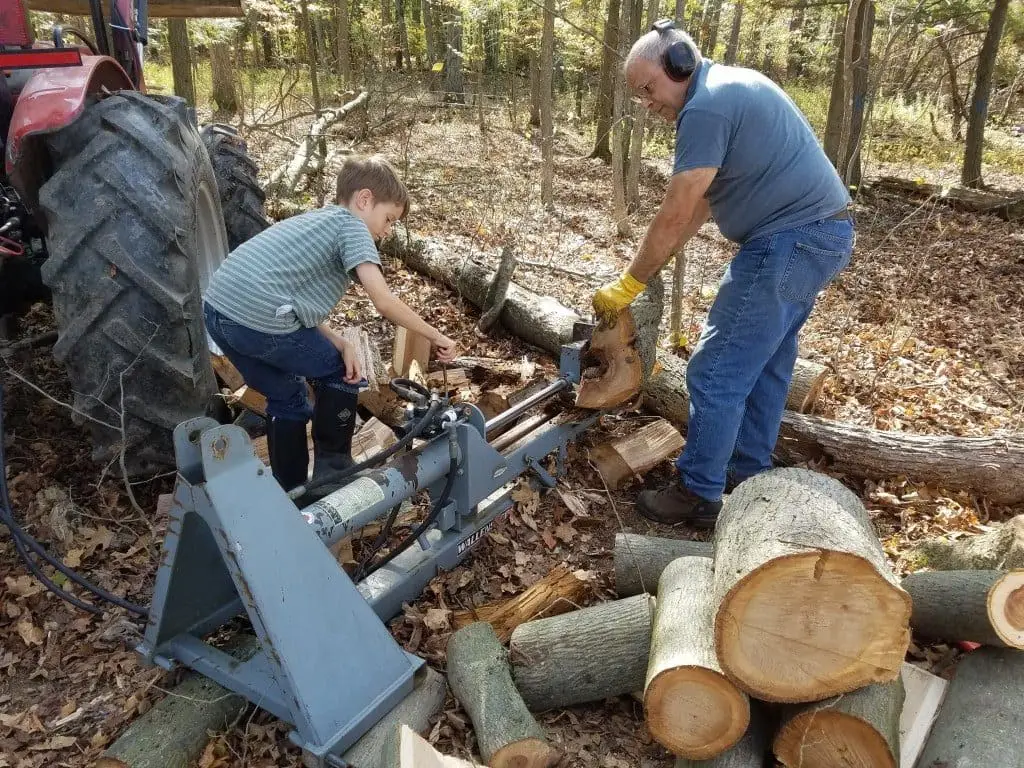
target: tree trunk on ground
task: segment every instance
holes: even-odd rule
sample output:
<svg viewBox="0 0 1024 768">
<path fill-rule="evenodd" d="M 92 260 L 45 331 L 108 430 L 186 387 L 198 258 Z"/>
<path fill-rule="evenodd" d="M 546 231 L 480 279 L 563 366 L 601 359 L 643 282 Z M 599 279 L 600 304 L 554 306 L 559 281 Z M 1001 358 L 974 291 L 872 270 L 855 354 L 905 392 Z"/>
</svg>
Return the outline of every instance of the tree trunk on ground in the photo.
<svg viewBox="0 0 1024 768">
<path fill-rule="evenodd" d="M 933 539 L 923 541 L 910 551 L 910 556 L 925 566 L 937 570 L 1003 570 L 1024 569 L 1024 515 L 1019 515 L 999 525 L 994 530 L 953 540 Z"/>
<path fill-rule="evenodd" d="M 900 716 L 905 696 L 902 680 L 898 677 L 891 682 L 868 686 L 832 699 L 794 708 L 783 716 L 784 723 L 774 739 L 773 750 L 780 762 L 788 768 L 831 768 L 837 766 L 853 768 L 899 768 L 900 748 L 899 734 Z"/>
<path fill-rule="evenodd" d="M 968 124 L 963 168 L 961 180 L 964 185 L 970 187 L 982 187 L 982 161 L 984 133 L 994 69 L 1008 9 L 1009 0 L 995 0 L 986 35 L 979 56 Z"/>
<path fill-rule="evenodd" d="M 994 570 L 978 571 L 963 570 L 959 571 L 931 571 L 912 573 L 903 579 L 902 586 L 912 598 L 911 626 L 915 637 L 932 640 L 971 641 L 986 645 L 1024 649 L 1024 571 L 1009 573 Z"/>
<path fill-rule="evenodd" d="M 815 701 L 875 683 L 896 679 L 909 643 L 910 599 L 889 569 L 882 546 L 858 497 L 829 476 L 801 469 L 775 469 L 746 480 L 728 497 L 714 532 L 715 592 L 720 603 L 715 623 L 716 651 L 722 668 L 743 690 L 764 701 L 785 702 Z"/>
<path fill-rule="evenodd" d="M 598 90 L 595 103 L 594 120 L 596 127 L 595 144 L 590 156 L 608 162 L 612 159 L 610 141 L 617 75 L 617 59 L 620 6 L 620 0 L 608 0 L 608 7 L 603 38 L 602 55 Z"/>
<path fill-rule="evenodd" d="M 339 0 L 337 7 L 336 41 L 337 49 L 337 73 L 341 81 L 341 88 L 347 88 L 353 81 L 350 39 L 350 18 L 348 0 Z"/>
<path fill-rule="evenodd" d="M 444 103 L 450 103 L 465 104 L 465 89 L 462 65 L 462 12 L 457 6 L 444 6 L 446 51 L 444 58 Z"/>
<path fill-rule="evenodd" d="M 764 768 L 766 757 L 770 750 L 773 731 L 774 716 L 768 712 L 762 703 L 752 699 L 750 703 L 750 724 L 743 736 L 737 744 L 720 755 L 709 760 L 690 760 L 686 758 L 678 758 L 673 768 Z"/>
<path fill-rule="evenodd" d="M 521 625 L 513 632 L 510 643 L 510 657 L 516 686 L 531 712 L 543 711 L 635 692 L 643 688 L 648 662 L 654 600 L 648 595 L 639 595 L 625 599 L 607 602 L 558 616 L 529 622 Z"/>
<path fill-rule="evenodd" d="M 172 18 L 167 20 L 168 27 L 168 40 L 172 69 L 174 93 L 185 99 L 194 107 L 196 103 L 191 58 L 191 46 L 188 33 L 187 19 Z"/>
<path fill-rule="evenodd" d="M 554 171 L 553 148 L 554 141 L 552 77 L 553 71 L 554 30 L 555 0 L 545 0 L 543 16 L 542 40 L 539 63 L 540 68 L 539 77 L 542 167 L 541 182 L 541 202 L 547 209 L 554 209 L 553 197 Z"/>
<path fill-rule="evenodd" d="M 736 2 L 733 6 L 732 19 L 729 38 L 724 56 L 724 63 L 729 66 L 735 65 L 739 48 L 742 17 L 744 6 L 744 2 Z"/>
<path fill-rule="evenodd" d="M 428 732 L 433 720 L 443 707 L 447 693 L 446 679 L 443 675 L 429 667 L 425 666 L 415 675 L 413 691 L 394 707 L 350 748 L 344 753 L 343 758 L 352 768 L 395 768 L 399 762 L 399 724 L 403 724 L 422 735 Z"/>
<path fill-rule="evenodd" d="M 700 557 L 684 557 L 675 560 L 666 567 L 660 578 L 652 628 L 650 653 L 644 692 L 645 721 L 652 736 L 674 754 L 692 759 L 709 759 L 717 756 L 737 743 L 747 728 L 750 718 L 749 699 L 723 675 L 715 655 L 714 642 L 714 619 L 716 607 L 713 594 L 714 572 L 712 560 Z"/>
<path fill-rule="evenodd" d="M 511 678 L 506 653 L 488 623 L 475 623 L 455 632 L 448 641 L 447 652 L 448 679 L 453 693 L 470 716 L 481 755 L 486 763 L 494 768 L 547 768 L 558 762 L 560 756 L 557 750 L 547 743 L 544 731 L 528 711 Z"/>
<path fill-rule="evenodd" d="M 238 97 L 235 85 L 235 78 L 230 49 L 227 43 L 217 42 L 211 44 L 210 49 L 212 76 L 212 97 L 218 111 L 229 114 L 235 114 L 238 110 Z"/>
<path fill-rule="evenodd" d="M 620 599 L 643 593 L 656 594 L 661 573 L 669 563 L 681 557 L 713 557 L 713 545 L 709 542 L 662 538 L 626 533 L 616 533 L 613 552 L 616 593 Z"/>
<path fill-rule="evenodd" d="M 1007 759 L 1017 761 L 1024 752 L 1024 730 L 1020 725 L 1020 710 L 1021 692 L 1024 688 L 1024 653 L 1010 649 L 981 648 L 968 654 L 960 661 L 928 740 L 917 764 L 923 768 L 965 768 L 1008 765 Z"/>
<path fill-rule="evenodd" d="M 1024 194 L 1008 195 L 986 191 L 961 187 L 949 187 L 937 184 L 932 184 L 896 177 L 884 176 L 871 183 L 873 188 L 908 193 L 917 197 L 926 196 L 959 210 L 995 215 L 1006 221 L 1024 220 Z"/>
</svg>

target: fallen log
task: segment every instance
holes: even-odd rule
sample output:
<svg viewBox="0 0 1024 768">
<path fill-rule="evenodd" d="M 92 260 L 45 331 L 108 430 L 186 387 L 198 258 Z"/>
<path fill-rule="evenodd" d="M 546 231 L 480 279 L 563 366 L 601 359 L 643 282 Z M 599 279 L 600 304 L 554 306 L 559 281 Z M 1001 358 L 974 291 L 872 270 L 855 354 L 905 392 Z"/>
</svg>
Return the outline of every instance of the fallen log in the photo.
<svg viewBox="0 0 1024 768">
<path fill-rule="evenodd" d="M 788 768 L 899 768 L 899 720 L 905 696 L 902 680 L 898 677 L 889 683 L 872 685 L 823 701 L 792 708 L 783 717 L 783 723 L 773 742 L 773 751 L 777 759 Z"/>
<path fill-rule="evenodd" d="M 578 609 L 588 590 L 588 582 L 576 571 L 571 571 L 564 566 L 557 566 L 550 573 L 517 596 L 497 604 L 456 612 L 453 617 L 455 629 L 459 629 L 474 622 L 486 622 L 492 626 L 500 642 L 508 642 L 515 628 L 524 623 L 546 616 L 557 615 Z"/>
<path fill-rule="evenodd" d="M 624 533 L 617 533 L 614 540 L 613 555 L 616 593 L 622 598 L 646 592 L 655 594 L 662 571 L 671 562 L 679 557 L 694 556 L 712 558 L 714 546 L 709 542 L 664 538 Z"/>
<path fill-rule="evenodd" d="M 714 625 L 713 566 L 710 558 L 684 557 L 675 560 L 666 567 L 660 579 L 651 636 L 651 645 L 644 692 L 645 721 L 652 736 L 674 754 L 692 759 L 706 759 L 716 757 L 737 743 L 749 725 L 750 709 L 748 697 L 722 674 L 714 649 Z"/>
<path fill-rule="evenodd" d="M 673 425 L 660 418 L 637 430 L 631 431 L 624 437 L 610 442 L 601 442 L 591 453 L 594 463 L 609 489 L 617 489 L 633 478 L 639 477 L 667 458 L 677 455 L 684 445 L 683 437 Z"/>
<path fill-rule="evenodd" d="M 753 699 L 750 703 L 750 724 L 738 743 L 718 756 L 707 760 L 691 760 L 687 758 L 678 758 L 673 768 L 764 768 L 771 747 L 773 724 L 773 717 L 760 702 Z"/>
<path fill-rule="evenodd" d="M 1004 195 L 992 192 L 955 186 L 948 186 L 889 176 L 885 176 L 871 182 L 870 188 L 897 192 L 932 198 L 947 204 L 956 209 L 976 213 L 991 214 L 1010 222 L 1024 217 L 1024 195 Z"/>
<path fill-rule="evenodd" d="M 923 768 L 973 768 L 983 766 L 1017 766 L 1024 751 L 1020 721 L 1021 692 L 1024 688 L 1024 654 L 1017 650 L 982 647 L 966 655 L 958 664 L 944 701 L 917 765 Z"/>
<path fill-rule="evenodd" d="M 1024 649 L 1024 570 L 1009 572 L 964 570 L 960 571 L 931 571 L 912 573 L 904 578 L 901 585 L 912 598 L 911 626 L 915 635 L 925 639 L 955 641 L 965 640 L 993 646 Z"/>
<path fill-rule="evenodd" d="M 638 595 L 626 599 L 607 602 L 562 615 L 524 623 L 515 629 L 510 640 L 510 658 L 515 684 L 529 709 L 536 712 L 632 693 L 643 688 L 647 669 L 654 600 L 648 595 Z"/>
<path fill-rule="evenodd" d="M 910 599 L 889 568 L 880 542 L 860 500 L 835 479 L 808 470 L 788 468 L 768 471 L 743 482 L 726 500 L 714 533 L 715 591 L 719 606 L 715 624 L 716 652 L 723 671 L 746 692 L 765 702 L 811 702 L 897 678 L 909 641 Z"/>
<path fill-rule="evenodd" d="M 1024 515 L 1018 515 L 982 534 L 966 536 L 952 540 L 942 539 L 931 539 L 923 541 L 911 550 L 910 557 L 927 567 L 937 570 L 1010 570 L 1024 568 Z"/>
<path fill-rule="evenodd" d="M 548 768 L 560 760 L 560 752 L 547 743 L 544 731 L 528 711 L 511 678 L 506 654 L 489 623 L 478 622 L 459 630 L 452 635 L 447 645 L 447 665 L 449 681 L 453 693 L 471 718 L 480 753 L 486 763 L 493 768 Z"/>
</svg>

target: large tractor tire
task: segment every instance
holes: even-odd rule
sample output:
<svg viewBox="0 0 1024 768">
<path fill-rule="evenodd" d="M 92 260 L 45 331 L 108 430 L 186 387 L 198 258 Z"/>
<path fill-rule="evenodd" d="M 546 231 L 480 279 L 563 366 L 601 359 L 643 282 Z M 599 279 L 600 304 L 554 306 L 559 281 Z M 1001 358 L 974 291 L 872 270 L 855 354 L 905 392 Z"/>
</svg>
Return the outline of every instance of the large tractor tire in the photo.
<svg viewBox="0 0 1024 768">
<path fill-rule="evenodd" d="M 129 476 L 141 476 L 173 466 L 172 430 L 182 420 L 203 414 L 217 389 L 202 317 L 201 292 L 229 251 L 214 172 L 185 101 L 174 97 L 155 98 L 125 90 L 91 102 L 77 120 L 46 138 L 53 172 L 39 193 L 46 220 L 49 257 L 42 267 L 43 279 L 52 291 L 59 336 L 53 355 L 67 367 L 77 419 L 92 431 L 95 461 L 112 462 L 122 454 Z"/>
<path fill-rule="evenodd" d="M 229 246 L 232 250 L 271 225 L 265 215 L 265 193 L 260 187 L 257 180 L 258 168 L 248 153 L 246 144 L 232 127 L 220 124 L 208 124 L 201 129 L 201 136 L 211 161 L 218 186 Z"/>
</svg>

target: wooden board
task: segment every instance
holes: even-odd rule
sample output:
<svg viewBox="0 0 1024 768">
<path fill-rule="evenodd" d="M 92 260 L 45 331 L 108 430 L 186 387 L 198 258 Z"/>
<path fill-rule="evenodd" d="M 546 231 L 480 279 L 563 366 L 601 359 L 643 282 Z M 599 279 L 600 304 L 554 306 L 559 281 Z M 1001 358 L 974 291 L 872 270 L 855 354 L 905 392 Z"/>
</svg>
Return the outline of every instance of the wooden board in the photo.
<svg viewBox="0 0 1024 768">
<path fill-rule="evenodd" d="M 397 326 L 392 361 L 392 367 L 397 377 L 408 377 L 413 360 L 417 362 L 421 371 L 425 371 L 430 358 L 431 344 L 427 338 L 413 332 L 402 326 Z"/>
<path fill-rule="evenodd" d="M 437 751 L 424 739 L 403 723 L 400 732 L 400 761 L 399 768 L 471 768 L 480 764 L 441 754 Z"/>
<path fill-rule="evenodd" d="M 266 398 L 263 394 L 252 388 L 247 386 L 243 386 L 232 393 L 232 401 L 240 404 L 247 409 L 261 416 L 266 417 L 266 407 L 267 403 Z"/>
<path fill-rule="evenodd" d="M 901 674 L 906 694 L 899 725 L 900 735 L 900 765 L 906 767 L 914 766 L 923 749 L 948 688 L 948 681 L 930 673 L 913 664 L 904 663 L 901 669 Z"/>
<path fill-rule="evenodd" d="M 226 356 L 220 355 L 211 355 L 211 360 L 214 370 L 225 386 L 234 392 L 246 385 L 242 375 Z"/>
<path fill-rule="evenodd" d="M 148 7 L 149 17 L 184 18 L 240 17 L 244 15 L 242 0 L 150 0 Z M 90 12 L 88 0 L 28 0 L 27 5 L 30 10 L 51 12 L 81 16 L 88 16 Z M 110 0 L 103 0 L 104 16 L 110 19 Z"/>
</svg>

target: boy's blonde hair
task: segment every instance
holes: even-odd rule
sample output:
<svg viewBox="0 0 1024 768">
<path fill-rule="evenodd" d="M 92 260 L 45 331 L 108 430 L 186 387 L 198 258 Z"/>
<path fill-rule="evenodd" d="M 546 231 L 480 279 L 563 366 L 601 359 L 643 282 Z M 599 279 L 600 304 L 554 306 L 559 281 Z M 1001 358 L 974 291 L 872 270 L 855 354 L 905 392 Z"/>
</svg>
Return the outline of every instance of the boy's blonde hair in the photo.
<svg viewBox="0 0 1024 768">
<path fill-rule="evenodd" d="M 368 157 L 352 156 L 347 159 L 338 174 L 336 199 L 339 204 L 347 204 L 355 193 L 362 189 L 369 189 L 372 193 L 376 203 L 392 203 L 402 207 L 402 218 L 407 214 L 410 202 L 409 193 L 394 167 L 381 154 Z"/>
</svg>

